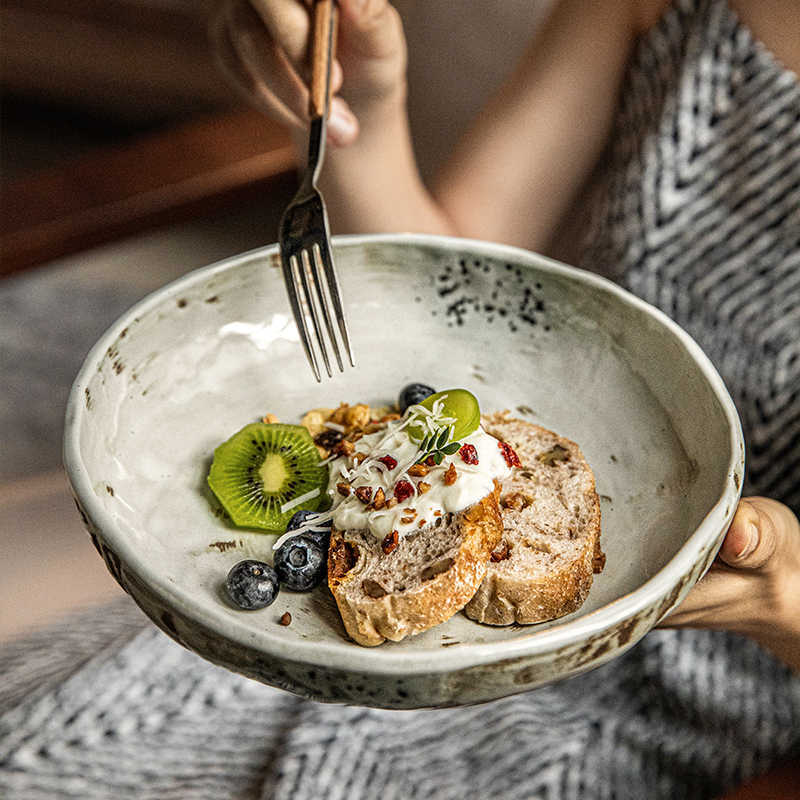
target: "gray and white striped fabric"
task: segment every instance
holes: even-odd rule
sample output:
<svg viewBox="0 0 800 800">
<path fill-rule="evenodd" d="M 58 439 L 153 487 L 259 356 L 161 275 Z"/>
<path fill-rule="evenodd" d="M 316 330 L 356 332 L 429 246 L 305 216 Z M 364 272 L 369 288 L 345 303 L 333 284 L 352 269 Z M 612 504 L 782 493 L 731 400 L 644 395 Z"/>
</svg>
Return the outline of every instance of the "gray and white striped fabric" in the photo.
<svg viewBox="0 0 800 800">
<path fill-rule="evenodd" d="M 112 606 L 74 617 L 56 628 L 3 647 L 0 660 L 0 796 L 33 800 L 56 798 L 156 800 L 242 798 L 286 800 L 448 800 L 536 798 L 626 800 L 714 797 L 784 758 L 800 757 L 800 680 L 750 641 L 723 633 L 656 631 L 623 657 L 587 675 L 512 698 L 472 708 L 402 713 L 321 705 L 270 689 L 201 661 L 149 626 L 126 598 Z M 677 2 L 637 48 L 624 90 L 600 202 L 596 207 L 584 264 L 614 269 L 628 287 L 665 310 L 692 333 L 717 364 L 733 392 L 746 426 L 750 449 L 749 489 L 773 495 L 800 509 L 800 339 L 798 335 L 800 282 L 800 90 L 797 82 L 740 25 L 724 1 Z"/>
</svg>

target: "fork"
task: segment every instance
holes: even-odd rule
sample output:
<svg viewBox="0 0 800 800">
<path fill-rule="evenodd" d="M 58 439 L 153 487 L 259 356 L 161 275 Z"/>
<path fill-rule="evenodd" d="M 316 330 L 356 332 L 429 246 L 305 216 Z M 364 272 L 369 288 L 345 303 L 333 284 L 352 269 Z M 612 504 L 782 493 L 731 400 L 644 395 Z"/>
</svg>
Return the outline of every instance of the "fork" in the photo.
<svg viewBox="0 0 800 800">
<path fill-rule="evenodd" d="M 326 124 L 330 101 L 330 74 L 335 42 L 337 8 L 334 0 L 315 0 L 313 8 L 311 35 L 311 58 L 312 70 L 309 101 L 310 127 L 308 162 L 299 190 L 286 209 L 280 223 L 279 243 L 284 280 L 294 317 L 307 358 L 317 381 L 322 382 L 316 350 L 321 355 L 328 377 L 332 377 L 331 365 L 322 325 L 322 320 L 340 372 L 345 370 L 333 323 L 334 314 L 338 325 L 338 330 L 351 366 L 355 366 L 330 243 L 329 226 L 325 204 L 316 184 L 324 156 Z"/>
</svg>

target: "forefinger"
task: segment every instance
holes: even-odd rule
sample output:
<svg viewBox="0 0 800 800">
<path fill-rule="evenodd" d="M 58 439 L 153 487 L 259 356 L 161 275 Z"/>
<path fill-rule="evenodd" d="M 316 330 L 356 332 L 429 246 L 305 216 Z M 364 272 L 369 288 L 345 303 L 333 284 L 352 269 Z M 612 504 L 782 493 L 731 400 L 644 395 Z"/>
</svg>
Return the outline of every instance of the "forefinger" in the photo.
<svg viewBox="0 0 800 800">
<path fill-rule="evenodd" d="M 249 0 L 252 6 L 265 25 L 273 40 L 284 52 L 295 70 L 302 74 L 305 70 L 307 62 L 310 22 L 308 4 L 297 0 Z"/>
</svg>

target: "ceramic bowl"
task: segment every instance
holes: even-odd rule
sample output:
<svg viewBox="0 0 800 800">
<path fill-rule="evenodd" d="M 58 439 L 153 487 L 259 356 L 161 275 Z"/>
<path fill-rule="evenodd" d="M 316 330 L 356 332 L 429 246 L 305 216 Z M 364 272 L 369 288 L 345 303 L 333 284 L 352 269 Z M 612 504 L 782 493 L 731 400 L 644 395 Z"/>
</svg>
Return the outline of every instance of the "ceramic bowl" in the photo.
<svg viewBox="0 0 800 800">
<path fill-rule="evenodd" d="M 627 650 L 682 600 L 712 562 L 735 509 L 742 481 L 744 450 L 738 417 L 719 375 L 697 345 L 663 314 L 604 279 L 515 248 L 475 241 L 411 235 L 337 237 L 335 252 L 358 367 L 316 384 L 290 318 L 275 245 L 191 273 L 146 298 L 115 323 L 90 352 L 74 384 L 66 415 L 65 462 L 78 506 L 92 538 L 112 574 L 159 627 L 200 656 L 256 679 L 317 700 L 396 708 L 444 706 L 479 702 L 519 692 L 598 666 Z M 260 611 L 239 611 L 227 603 L 221 587 L 229 567 L 245 557 L 271 560 L 273 536 L 233 528 L 212 512 L 205 480 L 214 448 L 245 424 L 271 412 L 286 422 L 297 422 L 304 410 L 346 401 L 391 404 L 402 386 L 413 381 L 471 389 L 485 411 L 507 409 L 578 442 L 595 473 L 602 511 L 602 544 L 608 559 L 581 610 L 556 621 L 530 626 L 491 627 L 475 623 L 461 613 L 436 628 L 401 642 L 365 649 L 347 639 L 331 595 L 324 586 L 306 594 L 282 591 L 273 605 Z M 277 623 L 284 611 L 292 613 L 289 627 Z"/>
</svg>

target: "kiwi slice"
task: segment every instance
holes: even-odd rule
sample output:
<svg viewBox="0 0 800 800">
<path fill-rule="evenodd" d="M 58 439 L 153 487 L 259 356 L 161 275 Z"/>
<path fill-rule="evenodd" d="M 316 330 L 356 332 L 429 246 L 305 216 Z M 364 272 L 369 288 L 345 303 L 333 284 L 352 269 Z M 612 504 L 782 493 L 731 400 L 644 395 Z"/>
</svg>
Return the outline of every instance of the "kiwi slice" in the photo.
<svg viewBox="0 0 800 800">
<path fill-rule="evenodd" d="M 236 525 L 242 527 L 257 528 L 272 532 L 284 532 L 288 521 L 300 507 L 314 511 L 327 501 L 328 470 L 320 461 L 319 454 L 308 431 L 304 427 L 284 424 L 251 423 L 216 448 L 208 479 L 209 486 Z M 320 493 L 298 506 L 281 513 L 281 507 L 295 498 L 302 496 L 317 489 Z"/>
<path fill-rule="evenodd" d="M 449 389 L 432 394 L 418 404 L 432 411 L 436 402 L 443 399 L 442 415 L 456 419 L 450 440 L 455 441 L 462 439 L 477 430 L 480 422 L 480 410 L 477 398 L 470 391 L 463 389 Z M 428 431 L 424 426 L 411 423 L 408 429 L 410 438 L 416 441 L 421 441 Z"/>
</svg>

